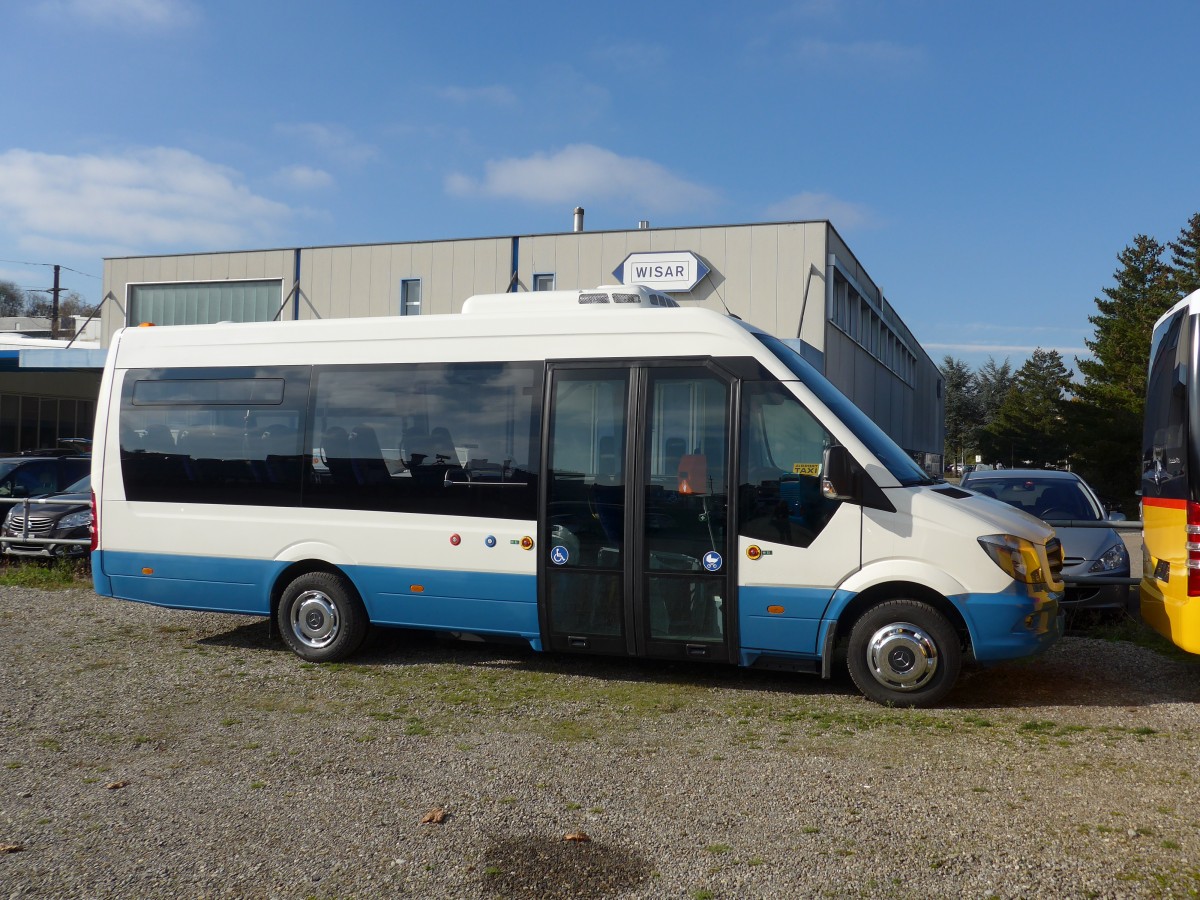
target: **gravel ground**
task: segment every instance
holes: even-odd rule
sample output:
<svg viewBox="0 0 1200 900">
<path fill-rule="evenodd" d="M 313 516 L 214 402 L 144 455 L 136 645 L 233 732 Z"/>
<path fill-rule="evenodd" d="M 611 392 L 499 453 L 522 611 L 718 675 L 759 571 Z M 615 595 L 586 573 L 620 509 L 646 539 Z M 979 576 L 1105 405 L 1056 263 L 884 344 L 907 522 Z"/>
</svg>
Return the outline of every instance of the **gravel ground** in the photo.
<svg viewBox="0 0 1200 900">
<path fill-rule="evenodd" d="M 1200 882 L 1200 659 L 1173 659 L 1130 643 L 1069 636 L 1042 658 L 969 674 L 941 710 L 889 710 L 859 698 L 849 681 L 647 662 L 543 656 L 519 647 L 454 643 L 399 633 L 380 635 L 354 663 L 312 667 L 283 649 L 262 620 L 162 610 L 71 592 L 2 588 L 0 594 L 6 640 L 0 687 L 0 897 L 678 897 L 1196 897 Z M 435 809 L 442 821 L 421 823 Z"/>
</svg>

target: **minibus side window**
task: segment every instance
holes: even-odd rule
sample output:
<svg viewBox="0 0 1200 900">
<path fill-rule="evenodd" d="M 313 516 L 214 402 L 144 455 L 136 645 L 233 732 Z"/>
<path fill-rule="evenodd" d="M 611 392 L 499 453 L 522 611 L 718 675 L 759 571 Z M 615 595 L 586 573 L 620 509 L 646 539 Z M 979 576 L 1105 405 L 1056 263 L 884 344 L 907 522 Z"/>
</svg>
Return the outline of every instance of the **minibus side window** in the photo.
<svg viewBox="0 0 1200 900">
<path fill-rule="evenodd" d="M 826 499 L 819 488 L 824 449 L 832 443 L 831 435 L 783 385 L 776 383 L 744 383 L 742 398 L 741 451 L 739 490 L 740 534 L 749 538 L 806 547 L 812 543 L 828 523 L 840 502 Z"/>
</svg>

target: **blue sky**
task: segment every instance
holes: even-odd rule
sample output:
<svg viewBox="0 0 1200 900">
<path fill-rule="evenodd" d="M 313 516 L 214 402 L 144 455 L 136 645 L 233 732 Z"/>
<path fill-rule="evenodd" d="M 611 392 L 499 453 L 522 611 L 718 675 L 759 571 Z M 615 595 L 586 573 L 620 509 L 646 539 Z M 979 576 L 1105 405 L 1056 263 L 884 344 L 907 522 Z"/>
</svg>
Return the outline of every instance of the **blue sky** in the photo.
<svg viewBox="0 0 1200 900">
<path fill-rule="evenodd" d="M 1140 232 L 1170 241 L 1200 207 L 1196 54 L 1200 3 L 901 0 L 798 0 L 794 2 L 420 3 L 251 0 L 0 0 L 0 124 L 0 278 L 30 289 L 50 286 L 50 263 L 66 266 L 62 284 L 96 302 L 104 256 L 471 237 L 570 230 L 573 207 L 586 207 L 588 229 L 633 228 L 643 218 L 657 227 L 830 218 L 935 361 L 949 352 L 977 366 L 990 355 L 1019 365 L 1036 346 L 1082 356 L 1097 295 L 1113 282 L 1117 254 Z"/>
</svg>

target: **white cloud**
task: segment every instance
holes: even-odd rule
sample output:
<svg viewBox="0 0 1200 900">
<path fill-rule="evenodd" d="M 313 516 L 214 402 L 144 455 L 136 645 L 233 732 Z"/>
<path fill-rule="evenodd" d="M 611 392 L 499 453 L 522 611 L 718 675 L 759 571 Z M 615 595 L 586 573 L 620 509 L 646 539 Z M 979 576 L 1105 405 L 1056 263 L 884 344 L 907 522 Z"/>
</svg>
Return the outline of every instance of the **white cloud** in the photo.
<svg viewBox="0 0 1200 900">
<path fill-rule="evenodd" d="M 706 206 L 715 202 L 718 196 L 712 189 L 679 177 L 657 163 L 636 157 L 624 157 L 603 148 L 587 144 L 575 144 L 549 155 L 540 153 L 527 157 L 487 161 L 483 179 L 475 179 L 461 173 L 451 173 L 445 180 L 446 190 L 453 195 L 519 199 L 526 202 L 583 204 L 603 200 L 634 201 L 640 208 L 652 211 L 680 210 Z"/>
<path fill-rule="evenodd" d="M 38 9 L 43 15 L 61 21 L 84 20 L 92 24 L 105 25 L 116 28 L 133 28 L 141 30 L 170 30 L 189 26 L 200 20 L 200 11 L 190 0 L 43 0 L 38 5 Z"/>
<path fill-rule="evenodd" d="M 360 141 L 347 129 L 340 126 L 317 123 L 288 123 L 275 126 L 275 131 L 283 136 L 300 141 L 337 161 L 356 165 L 369 161 L 378 155 L 378 149 L 373 145 Z"/>
<path fill-rule="evenodd" d="M 877 217 L 867 206 L 840 199 L 828 194 L 817 192 L 802 192 L 771 205 L 766 210 L 766 218 L 776 220 L 815 220 L 828 219 L 838 230 L 849 231 L 859 228 L 877 225 Z"/>
<path fill-rule="evenodd" d="M 504 85 L 488 85 L 472 88 L 457 86 L 446 86 L 435 90 L 435 95 L 442 99 L 455 103 L 464 104 L 477 102 L 493 106 L 506 107 L 518 104 L 517 97 L 513 91 Z"/>
<path fill-rule="evenodd" d="M 299 190 L 311 190 L 328 188 L 333 185 L 335 179 L 326 171 L 302 165 L 291 165 L 277 171 L 274 177 L 275 182 L 287 187 Z"/>
<path fill-rule="evenodd" d="M 270 236 L 290 212 L 287 206 L 258 195 L 241 183 L 238 173 L 176 148 L 147 148 L 120 155 L 61 156 L 17 149 L 0 154 L 0 228 L 9 231 L 22 249 L 100 255 L 228 248 L 261 241 Z"/>
</svg>

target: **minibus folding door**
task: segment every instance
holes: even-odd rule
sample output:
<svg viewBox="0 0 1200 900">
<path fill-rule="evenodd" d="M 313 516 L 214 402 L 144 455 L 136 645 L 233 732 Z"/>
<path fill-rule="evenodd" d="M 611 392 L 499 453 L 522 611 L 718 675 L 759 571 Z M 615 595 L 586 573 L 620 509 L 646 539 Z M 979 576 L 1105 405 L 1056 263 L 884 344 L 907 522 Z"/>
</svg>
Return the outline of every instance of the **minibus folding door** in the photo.
<svg viewBox="0 0 1200 900">
<path fill-rule="evenodd" d="M 727 484 L 730 459 L 730 382 L 717 369 L 697 365 L 591 366 L 552 364 L 548 386 L 545 496 L 541 519 L 539 574 L 542 626 L 549 646 L 556 650 L 729 661 L 728 627 L 733 617 Z"/>
</svg>

